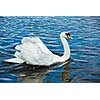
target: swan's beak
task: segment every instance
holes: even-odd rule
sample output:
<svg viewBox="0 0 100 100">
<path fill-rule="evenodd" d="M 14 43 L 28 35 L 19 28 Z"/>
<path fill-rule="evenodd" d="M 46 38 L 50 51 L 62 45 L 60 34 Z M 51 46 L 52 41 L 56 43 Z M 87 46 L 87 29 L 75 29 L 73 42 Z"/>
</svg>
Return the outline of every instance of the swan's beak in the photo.
<svg viewBox="0 0 100 100">
<path fill-rule="evenodd" d="M 69 39 L 73 39 L 72 36 L 68 36 Z"/>
</svg>

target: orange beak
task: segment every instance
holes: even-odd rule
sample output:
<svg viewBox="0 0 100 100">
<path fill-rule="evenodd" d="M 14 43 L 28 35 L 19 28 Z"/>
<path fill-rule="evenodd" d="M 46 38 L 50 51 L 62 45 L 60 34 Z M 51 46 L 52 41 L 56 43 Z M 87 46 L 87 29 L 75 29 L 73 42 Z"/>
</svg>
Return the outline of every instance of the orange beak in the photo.
<svg viewBox="0 0 100 100">
<path fill-rule="evenodd" d="M 68 36 L 69 39 L 73 39 L 72 36 Z"/>
</svg>

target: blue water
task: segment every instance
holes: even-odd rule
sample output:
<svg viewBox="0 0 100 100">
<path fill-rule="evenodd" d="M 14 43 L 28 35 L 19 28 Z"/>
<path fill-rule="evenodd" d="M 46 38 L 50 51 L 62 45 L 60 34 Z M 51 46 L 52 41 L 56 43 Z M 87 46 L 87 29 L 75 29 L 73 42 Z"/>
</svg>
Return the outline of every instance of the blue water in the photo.
<svg viewBox="0 0 100 100">
<path fill-rule="evenodd" d="M 98 16 L 57 16 L 33 16 L 19 16 L 21 17 L 15 16 L 13 17 L 9 16 L 9 17 L 5 16 L 1 16 L 0 19 L 0 82 L 21 82 L 38 83 L 42 82 L 47 83 L 67 83 L 71 82 L 74 83 L 79 82 L 77 83 L 84 82 L 94 82 L 99 83 L 100 81 L 100 17 Z M 67 31 L 71 34 L 74 39 L 72 40 L 68 40 L 71 50 L 71 59 L 70 61 L 67 65 L 66 62 L 60 64 L 54 65 L 47 67 L 33 66 L 25 64 L 15 64 L 5 63 L 4 60 L 10 58 L 14 57 L 15 49 L 14 49 L 16 45 L 21 43 L 21 39 L 24 37 L 33 37 L 37 36 L 41 38 L 41 39 L 52 52 L 60 56 L 64 55 L 63 54 L 63 47 L 59 37 L 59 34 L 63 31 Z"/>
</svg>

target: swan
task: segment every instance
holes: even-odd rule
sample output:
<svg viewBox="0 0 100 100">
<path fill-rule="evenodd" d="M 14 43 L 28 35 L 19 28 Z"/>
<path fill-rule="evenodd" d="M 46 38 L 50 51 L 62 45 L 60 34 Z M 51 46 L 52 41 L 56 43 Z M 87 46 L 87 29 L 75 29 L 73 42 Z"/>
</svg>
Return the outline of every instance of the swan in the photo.
<svg viewBox="0 0 100 100">
<path fill-rule="evenodd" d="M 63 62 L 69 59 L 70 57 L 70 50 L 67 40 L 64 38 L 68 38 L 73 39 L 69 33 L 67 32 L 61 32 L 60 37 L 62 43 L 64 48 L 64 55 L 60 57 L 60 56 L 53 54 L 45 45 L 40 39 L 39 37 L 31 37 L 33 38 L 28 37 L 24 37 L 21 42 L 23 43 L 20 45 L 18 45 L 15 47 L 16 51 L 14 55 L 17 58 L 13 58 L 5 60 L 6 62 L 17 63 L 21 64 L 22 63 L 26 62 L 28 64 L 35 65 L 39 65 L 43 66 L 41 65 L 49 66 L 55 63 L 62 62 Z"/>
</svg>

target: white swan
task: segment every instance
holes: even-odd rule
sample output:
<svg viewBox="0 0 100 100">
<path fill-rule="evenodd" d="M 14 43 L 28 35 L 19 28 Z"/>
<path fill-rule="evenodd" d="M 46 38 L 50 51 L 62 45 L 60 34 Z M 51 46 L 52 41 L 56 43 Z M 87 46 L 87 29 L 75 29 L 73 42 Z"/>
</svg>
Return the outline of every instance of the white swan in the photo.
<svg viewBox="0 0 100 100">
<path fill-rule="evenodd" d="M 27 64 L 36 65 L 44 65 L 48 66 L 55 63 L 59 62 L 63 62 L 69 59 L 70 57 L 70 50 L 67 40 L 64 38 L 68 38 L 72 39 L 71 35 L 67 32 L 63 32 L 60 34 L 60 38 L 64 47 L 64 55 L 60 57 L 60 56 L 53 54 L 45 45 L 38 37 L 31 38 L 27 37 L 24 37 L 22 40 L 22 44 L 15 47 L 16 51 L 14 56 L 17 58 L 13 58 L 11 59 L 5 60 L 6 62 L 17 63 L 22 63 L 26 62 Z"/>
</svg>

